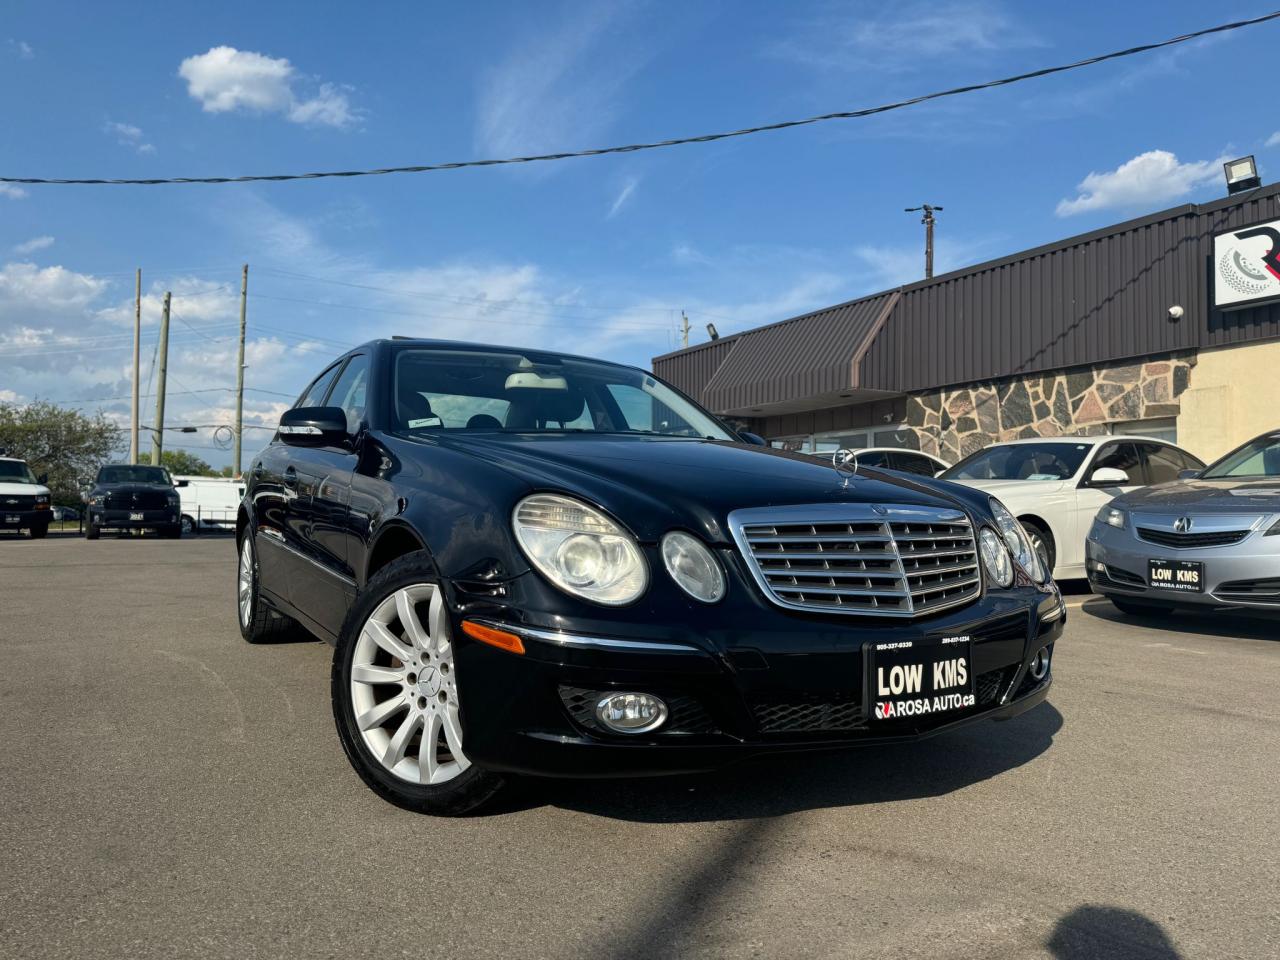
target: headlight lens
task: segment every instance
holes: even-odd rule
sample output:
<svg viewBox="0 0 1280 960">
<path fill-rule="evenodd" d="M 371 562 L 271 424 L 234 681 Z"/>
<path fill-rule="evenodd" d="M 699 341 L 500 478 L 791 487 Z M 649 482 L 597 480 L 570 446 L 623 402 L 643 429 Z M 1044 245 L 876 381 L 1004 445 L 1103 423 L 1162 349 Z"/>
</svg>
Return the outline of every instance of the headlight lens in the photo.
<svg viewBox="0 0 1280 960">
<path fill-rule="evenodd" d="M 714 603 L 725 595 L 725 578 L 719 565 L 711 551 L 696 537 L 680 531 L 671 531 L 664 536 L 661 543 L 661 552 L 664 564 L 669 574 L 684 591 L 696 599 L 708 603 Z"/>
<path fill-rule="evenodd" d="M 537 494 L 520 501 L 513 514 L 513 527 L 516 539 L 529 561 L 553 584 L 566 592 L 600 604 L 617 606 L 632 602 L 642 595 L 647 585 L 648 574 L 644 560 L 634 540 L 606 515 L 586 504 L 566 496 L 547 494 Z"/>
<path fill-rule="evenodd" d="M 979 534 L 979 549 L 989 578 L 998 586 L 1007 588 L 1012 583 L 1013 573 L 1009 550 L 999 535 L 989 527 L 983 526 Z"/>
<path fill-rule="evenodd" d="M 104 502 L 104 495 L 99 494 L 90 496 L 89 501 L 90 505 L 96 505 L 101 506 Z"/>
<path fill-rule="evenodd" d="M 1042 582 L 1048 572 L 1041 569 L 1040 559 L 1020 522 L 996 498 L 991 498 L 990 505 L 998 528 L 1015 560 L 1037 583 Z"/>
<path fill-rule="evenodd" d="M 1110 525 L 1117 528 L 1123 529 L 1126 524 L 1126 515 L 1124 510 L 1119 508 L 1107 505 L 1101 508 L 1096 518 L 1099 522 Z"/>
</svg>

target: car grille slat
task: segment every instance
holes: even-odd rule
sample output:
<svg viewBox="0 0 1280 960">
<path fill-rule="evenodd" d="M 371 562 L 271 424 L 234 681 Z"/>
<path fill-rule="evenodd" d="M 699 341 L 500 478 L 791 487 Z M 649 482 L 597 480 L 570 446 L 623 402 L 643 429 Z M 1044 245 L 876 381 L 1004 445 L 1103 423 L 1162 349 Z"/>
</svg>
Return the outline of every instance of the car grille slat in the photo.
<svg viewBox="0 0 1280 960">
<path fill-rule="evenodd" d="M 1248 529 L 1195 533 L 1180 533 L 1155 529 L 1147 527 L 1138 527 L 1137 532 L 1140 539 L 1159 545 L 1179 549 L 1190 549 L 1238 544 L 1252 532 Z"/>
<path fill-rule="evenodd" d="M 730 527 L 753 576 L 772 602 L 793 609 L 868 615 L 912 617 L 962 604 L 978 597 L 982 588 L 976 545 L 970 520 L 957 510 L 899 507 L 874 508 L 864 504 L 824 504 L 811 507 L 777 507 L 778 516 L 769 516 L 773 508 L 747 509 L 730 514 Z M 812 511 L 814 519 L 792 520 L 784 514 L 802 514 Z"/>
</svg>

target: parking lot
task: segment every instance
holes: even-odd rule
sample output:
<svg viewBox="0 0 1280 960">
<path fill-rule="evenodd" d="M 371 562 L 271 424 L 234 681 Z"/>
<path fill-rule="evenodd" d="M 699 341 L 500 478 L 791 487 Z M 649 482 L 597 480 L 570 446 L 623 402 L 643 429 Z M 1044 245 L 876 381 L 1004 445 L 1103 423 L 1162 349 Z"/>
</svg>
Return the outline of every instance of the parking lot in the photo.
<svg viewBox="0 0 1280 960">
<path fill-rule="evenodd" d="M 1280 938 L 1280 732 L 1280 646 L 1273 623 L 1229 618 L 1181 617 L 1172 623 L 1125 621 L 1102 599 L 1074 594 L 1050 702 L 1021 718 L 910 746 L 759 763 L 712 776 L 673 781 L 532 783 L 494 812 L 472 819 L 436 821 L 388 806 L 361 784 L 342 755 L 329 713 L 329 648 L 315 641 L 251 648 L 238 636 L 233 609 L 235 545 L 222 536 L 181 540 L 60 538 L 0 541 L 0 955 L 14 957 L 344 956 L 521 957 L 1273 957 Z"/>
</svg>

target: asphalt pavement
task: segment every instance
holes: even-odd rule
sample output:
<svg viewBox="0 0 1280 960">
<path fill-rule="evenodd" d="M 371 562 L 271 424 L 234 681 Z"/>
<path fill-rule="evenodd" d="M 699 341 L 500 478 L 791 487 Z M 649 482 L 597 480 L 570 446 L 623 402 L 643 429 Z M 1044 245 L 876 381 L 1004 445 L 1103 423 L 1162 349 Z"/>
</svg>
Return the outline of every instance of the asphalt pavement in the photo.
<svg viewBox="0 0 1280 960">
<path fill-rule="evenodd" d="M 52 538 L 40 542 L 0 536 L 0 957 L 230 957 L 563 957 L 1100 958 L 1275 958 L 1280 948 L 1280 623 L 1214 615 L 1128 621 L 1101 598 L 1073 595 L 1050 701 L 1020 718 L 912 745 L 761 762 L 714 775 L 670 780 L 530 783 L 488 816 L 436 820 L 389 807 L 361 784 L 342 754 L 331 720 L 328 690 L 330 648 L 315 641 L 254 648 L 240 641 L 234 615 L 235 545 L 221 536 L 194 540 Z"/>
</svg>

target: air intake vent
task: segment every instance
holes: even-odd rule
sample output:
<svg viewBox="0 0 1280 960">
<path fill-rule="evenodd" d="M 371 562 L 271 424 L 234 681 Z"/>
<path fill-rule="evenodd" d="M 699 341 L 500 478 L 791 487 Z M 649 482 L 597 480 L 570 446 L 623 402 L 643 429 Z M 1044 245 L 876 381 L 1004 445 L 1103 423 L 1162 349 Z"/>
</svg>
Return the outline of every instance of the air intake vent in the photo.
<svg viewBox="0 0 1280 960">
<path fill-rule="evenodd" d="M 729 517 L 730 529 L 758 585 L 773 602 L 789 609 L 856 615 L 917 617 L 971 601 L 980 594 L 981 584 L 972 526 L 961 511 L 902 506 L 876 506 L 861 504 L 822 504 L 734 511 Z"/>
</svg>

